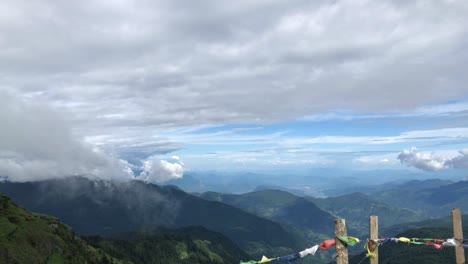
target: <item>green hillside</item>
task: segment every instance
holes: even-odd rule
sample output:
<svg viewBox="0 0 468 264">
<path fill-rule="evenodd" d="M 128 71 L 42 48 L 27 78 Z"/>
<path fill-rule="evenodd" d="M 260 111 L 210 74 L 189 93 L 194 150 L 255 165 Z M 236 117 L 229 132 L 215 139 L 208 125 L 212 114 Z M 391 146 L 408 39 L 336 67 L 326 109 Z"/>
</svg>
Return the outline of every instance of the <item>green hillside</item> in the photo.
<svg viewBox="0 0 468 264">
<path fill-rule="evenodd" d="M 208 229 L 221 233 L 229 238 L 249 254 L 256 258 L 264 254 L 285 254 L 306 247 L 307 243 L 284 229 L 281 225 L 232 206 L 213 201 L 209 201 L 186 193 L 176 188 L 158 186 L 137 181 L 125 183 L 108 182 L 77 177 L 30 183 L 14 183 L 6 182 L 0 183 L 0 189 L 21 205 L 33 211 L 50 214 L 58 217 L 65 223 L 73 227 L 76 232 L 81 235 L 94 235 L 107 236 L 129 232 L 143 228 L 152 229 L 158 227 L 177 228 L 189 226 L 202 226 Z"/>
<path fill-rule="evenodd" d="M 124 234 L 120 239 L 96 237 L 88 237 L 80 238 L 73 233 L 72 229 L 55 218 L 47 215 L 32 213 L 16 205 L 6 196 L 0 193 L 0 263 L 23 264 L 48 263 L 52 264 L 59 263 L 139 264 L 148 263 L 181 264 L 236 264 L 242 259 L 252 259 L 249 255 L 244 252 L 230 240 L 219 233 L 213 232 L 201 227 L 189 227 L 175 230 L 169 229 L 158 229 L 151 232 Z"/>
<path fill-rule="evenodd" d="M 322 210 L 313 203 L 301 197 L 298 197 L 287 192 L 279 190 L 264 190 L 254 192 L 238 195 L 209 192 L 204 193 L 200 196 L 206 199 L 222 202 L 242 209 L 259 216 L 272 220 L 281 224 L 284 228 L 297 237 L 301 238 L 307 242 L 303 245 L 307 247 L 334 236 L 334 221 L 335 217 L 329 213 Z M 331 250 L 303 260 L 299 263 L 327 263 L 332 257 L 333 251 Z M 304 249 L 299 247 L 295 249 L 296 251 Z M 280 255 L 278 251 L 272 255 Z M 289 253 L 283 252 L 289 254 L 295 251 L 290 251 Z"/>
<path fill-rule="evenodd" d="M 422 245 L 415 245 L 403 243 L 398 243 L 388 242 L 379 247 L 379 264 L 438 264 L 455 263 L 455 250 L 451 247 L 445 247 L 441 250 L 435 249 L 434 247 Z M 452 230 L 447 228 L 419 228 L 421 229 L 409 230 L 395 235 L 395 237 L 424 238 L 443 238 L 441 239 L 449 238 L 453 236 Z M 362 253 L 350 258 L 349 264 L 369 264 L 369 258 L 362 261 L 366 253 Z M 468 233 L 468 228 L 464 228 L 464 234 Z M 468 249 L 465 249 L 465 255 L 468 255 Z"/>
<path fill-rule="evenodd" d="M 403 224 L 399 224 L 387 227 L 381 229 L 380 233 L 385 236 L 390 236 L 394 234 L 403 232 L 407 230 L 413 229 L 417 229 L 426 227 L 431 228 L 441 228 L 452 229 L 452 216 L 447 217 L 432 219 L 416 222 L 412 222 Z M 464 227 L 468 228 L 468 214 L 464 214 L 466 215 L 462 215 L 462 223 Z M 450 212 L 447 213 L 450 214 Z"/>
<path fill-rule="evenodd" d="M 385 243 L 379 251 L 379 263 L 388 264 L 404 264 L 449 263 L 455 263 L 454 248 L 444 248 L 441 250 L 437 250 L 431 247 L 420 245 L 409 245 L 402 243 Z M 440 218 L 402 224 L 395 225 L 385 228 L 379 230 L 380 237 L 396 237 L 439 238 L 444 239 L 453 237 L 452 221 L 451 217 Z M 464 234 L 468 234 L 468 215 L 462 215 L 463 230 Z M 350 264 L 355 264 L 360 262 L 364 256 L 364 252 L 350 259 Z M 362 264 L 366 264 L 370 262 L 366 259 Z M 468 256 L 468 252 L 466 249 L 464 253 Z"/>
<path fill-rule="evenodd" d="M 333 225 L 335 217 L 329 213 L 317 207 L 314 203 L 303 198 L 295 196 L 287 192 L 278 190 L 263 190 L 239 195 L 215 193 L 213 192 L 208 192 L 201 195 L 201 197 L 211 200 L 218 201 L 235 206 L 262 217 L 267 218 L 294 228 L 309 232 L 308 239 L 315 239 L 326 238 L 334 233 Z"/>
<path fill-rule="evenodd" d="M 95 237 L 86 237 L 84 238 L 88 243 L 109 253 L 121 259 L 127 260 L 137 264 L 153 263 L 176 264 L 237 264 L 242 259 L 251 259 L 251 257 L 245 253 L 231 241 L 219 233 L 213 232 L 201 227 L 190 227 L 176 230 L 160 229 L 151 232 L 141 233 L 134 233 L 125 235 L 123 239 Z"/>
<path fill-rule="evenodd" d="M 416 191 L 417 182 L 408 184 L 373 194 L 375 195 L 372 196 L 381 201 L 397 207 L 406 208 L 417 211 L 431 217 L 442 217 L 450 214 L 450 210 L 456 207 L 461 208 L 462 212 L 468 212 L 468 181 L 461 181 L 454 183 L 440 186 L 421 188 Z"/>
<path fill-rule="evenodd" d="M 127 263 L 116 259 L 108 255 L 102 250 L 94 248 L 75 235 L 70 227 L 62 223 L 54 217 L 45 215 L 32 213 L 16 205 L 6 196 L 0 193 L 0 263 L 14 263 L 23 264 L 48 263 L 52 264 L 67 263 Z"/>
<path fill-rule="evenodd" d="M 424 215 L 417 213 L 412 210 L 394 207 L 386 204 L 361 193 L 355 193 L 336 197 L 320 198 L 305 197 L 309 200 L 313 202 L 322 209 L 347 220 L 348 228 L 352 231 L 356 231 L 358 236 L 364 235 L 368 233 L 369 217 L 371 215 L 375 215 L 379 216 L 379 225 L 381 228 L 402 223 L 419 221 L 425 219 Z"/>
</svg>

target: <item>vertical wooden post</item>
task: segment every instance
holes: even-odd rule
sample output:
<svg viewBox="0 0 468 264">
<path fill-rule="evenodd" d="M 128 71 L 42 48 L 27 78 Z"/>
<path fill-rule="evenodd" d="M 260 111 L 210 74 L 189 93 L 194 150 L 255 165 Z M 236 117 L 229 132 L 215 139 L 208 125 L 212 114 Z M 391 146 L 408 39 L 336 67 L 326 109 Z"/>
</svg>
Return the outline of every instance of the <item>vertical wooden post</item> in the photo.
<svg viewBox="0 0 468 264">
<path fill-rule="evenodd" d="M 347 245 L 346 245 L 339 240 L 339 239 L 335 238 L 336 240 L 336 263 L 339 264 L 348 264 L 348 252 Z M 335 219 L 334 224 L 335 222 L 335 237 L 342 236 L 347 236 L 347 232 L 345 223 L 345 219 Z"/>
<path fill-rule="evenodd" d="M 463 241 L 463 232 L 462 225 L 461 212 L 459 208 L 455 208 L 453 209 L 452 210 L 452 214 L 453 228 L 454 238 L 458 241 Z M 464 249 L 463 247 L 455 247 L 456 259 L 456 263 L 459 264 L 465 264 L 465 260 Z"/>
<path fill-rule="evenodd" d="M 374 241 L 378 239 L 378 216 L 370 216 L 369 221 L 369 232 L 370 234 L 369 239 Z M 378 246 L 374 251 L 375 257 L 371 258 L 370 259 L 370 264 L 378 264 Z"/>
</svg>

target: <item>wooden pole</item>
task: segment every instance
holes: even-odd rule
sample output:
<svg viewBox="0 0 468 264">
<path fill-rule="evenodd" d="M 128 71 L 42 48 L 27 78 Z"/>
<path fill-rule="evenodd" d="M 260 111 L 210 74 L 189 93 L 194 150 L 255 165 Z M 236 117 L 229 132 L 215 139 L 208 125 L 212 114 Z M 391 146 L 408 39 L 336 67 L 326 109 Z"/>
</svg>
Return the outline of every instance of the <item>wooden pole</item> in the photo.
<svg viewBox="0 0 468 264">
<path fill-rule="evenodd" d="M 335 238 L 336 242 L 336 263 L 339 264 L 348 264 L 348 250 L 346 245 L 339 240 L 339 239 Z M 335 237 L 342 236 L 347 236 L 347 232 L 345 223 L 345 219 L 335 219 L 334 224 L 335 222 Z"/>
<path fill-rule="evenodd" d="M 455 208 L 453 209 L 452 210 L 452 214 L 453 228 L 454 238 L 458 241 L 463 241 L 463 232 L 462 225 L 461 212 L 459 208 Z M 456 259 L 456 263 L 459 264 L 465 264 L 465 260 L 464 249 L 463 247 L 456 246 L 458 247 L 455 247 Z"/>
<path fill-rule="evenodd" d="M 370 216 L 369 221 L 369 232 L 370 234 L 369 239 L 374 241 L 378 239 L 378 216 Z M 374 251 L 375 257 L 370 258 L 370 264 L 378 264 L 378 246 Z"/>
</svg>

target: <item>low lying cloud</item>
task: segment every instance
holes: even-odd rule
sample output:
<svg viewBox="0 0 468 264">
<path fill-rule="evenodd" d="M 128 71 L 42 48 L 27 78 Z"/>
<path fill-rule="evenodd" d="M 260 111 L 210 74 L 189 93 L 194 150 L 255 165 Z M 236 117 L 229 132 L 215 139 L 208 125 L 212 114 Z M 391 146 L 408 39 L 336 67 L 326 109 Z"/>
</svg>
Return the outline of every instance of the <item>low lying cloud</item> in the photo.
<svg viewBox="0 0 468 264">
<path fill-rule="evenodd" d="M 164 182 L 176 178 L 182 178 L 184 171 L 184 164 L 176 155 L 167 160 L 152 157 L 142 160 L 142 167 L 131 164 L 127 161 L 113 156 L 92 144 L 86 142 L 75 136 L 69 124 L 63 115 L 46 106 L 39 104 L 26 103 L 11 95 L 0 91 L 0 123 L 2 127 L 0 131 L 0 179 L 19 182 L 44 180 L 54 178 L 60 178 L 77 175 L 108 180 L 124 181 L 133 179 L 156 183 Z M 137 177 L 133 173 L 137 170 L 142 170 L 141 176 Z"/>
<path fill-rule="evenodd" d="M 459 169 L 468 169 L 468 150 L 461 150 L 460 152 L 459 150 L 459 155 L 452 159 L 447 161 L 448 165 L 451 167 Z"/>
<path fill-rule="evenodd" d="M 78 175 L 91 175 L 98 178 L 123 180 L 132 178 L 131 166 L 127 162 L 110 156 L 91 145 L 75 139 L 71 129 L 64 117 L 46 106 L 39 104 L 26 103 L 10 95 L 0 92 L 0 123 L 2 127 L 0 131 L 0 177 L 13 181 L 31 181 Z"/>
<path fill-rule="evenodd" d="M 182 178 L 184 173 L 184 164 L 178 156 L 173 156 L 167 160 L 156 157 L 151 157 L 143 162 L 142 170 L 143 170 L 138 179 L 153 183 L 161 183 L 169 181 L 169 180 Z"/>
<path fill-rule="evenodd" d="M 407 150 L 403 150 L 397 157 L 400 161 L 403 164 L 423 170 L 428 171 L 438 171 L 451 168 L 460 169 L 468 169 L 468 150 L 463 150 L 459 151 L 457 156 L 449 158 L 450 157 L 443 157 L 443 156 L 433 152 L 429 153 L 421 152 L 415 147 L 410 148 L 412 149 Z"/>
</svg>

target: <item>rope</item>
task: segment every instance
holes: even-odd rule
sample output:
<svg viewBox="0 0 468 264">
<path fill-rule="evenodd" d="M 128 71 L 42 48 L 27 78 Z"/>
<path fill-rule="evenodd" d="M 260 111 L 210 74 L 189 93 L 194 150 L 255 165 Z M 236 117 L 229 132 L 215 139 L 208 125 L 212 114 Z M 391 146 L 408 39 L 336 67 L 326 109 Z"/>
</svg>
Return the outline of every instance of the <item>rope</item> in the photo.
<svg viewBox="0 0 468 264">
<path fill-rule="evenodd" d="M 357 264 L 360 264 L 365 260 L 368 258 L 365 254 L 364 258 Z"/>
</svg>

